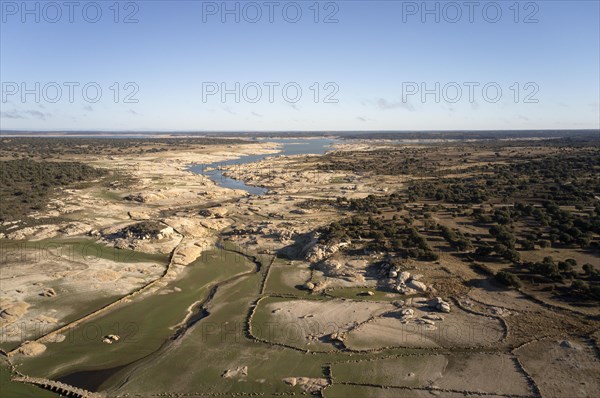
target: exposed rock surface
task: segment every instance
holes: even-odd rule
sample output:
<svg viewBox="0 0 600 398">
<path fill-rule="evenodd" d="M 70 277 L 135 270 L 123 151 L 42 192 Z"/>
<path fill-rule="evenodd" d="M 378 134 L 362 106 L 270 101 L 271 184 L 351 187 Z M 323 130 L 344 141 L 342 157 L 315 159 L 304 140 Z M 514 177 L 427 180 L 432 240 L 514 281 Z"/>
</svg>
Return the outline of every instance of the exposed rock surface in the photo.
<svg viewBox="0 0 600 398">
<path fill-rule="evenodd" d="M 46 297 L 53 297 L 57 294 L 54 289 L 50 288 L 48 288 L 44 290 L 40 295 Z"/>
<path fill-rule="evenodd" d="M 402 309 L 400 312 L 401 318 L 402 320 L 406 320 L 410 319 L 414 317 L 414 310 L 410 308 L 406 309 Z"/>
<path fill-rule="evenodd" d="M 328 245 L 317 243 L 310 247 L 307 252 L 305 258 L 308 262 L 315 263 L 321 261 L 329 257 L 338 252 L 341 247 L 347 245 L 347 243 L 341 243 L 333 245 Z"/>
<path fill-rule="evenodd" d="M 439 311 L 446 313 L 448 313 L 451 311 L 451 307 L 449 303 L 445 301 L 441 298 L 437 297 L 430 302 L 430 306 L 435 308 Z"/>
<path fill-rule="evenodd" d="M 289 377 L 282 380 L 286 383 L 291 386 L 299 385 L 305 392 L 313 394 L 320 392 L 323 388 L 329 385 L 328 379 L 323 378 L 319 378 L 297 377 Z"/>
<path fill-rule="evenodd" d="M 45 351 L 46 350 L 46 346 L 40 343 L 36 342 L 24 342 L 19 348 L 19 352 L 24 355 L 29 356 L 35 356 L 39 355 Z"/>
<path fill-rule="evenodd" d="M 15 302 L 11 302 L 3 298 L 0 302 L 0 325 L 7 325 L 12 323 L 16 321 L 22 317 L 26 313 L 29 306 L 26 302 L 20 301 Z"/>
<path fill-rule="evenodd" d="M 244 367 L 240 367 L 229 369 L 227 369 L 222 375 L 223 378 L 236 378 L 243 377 L 248 375 L 248 367 L 246 366 L 242 366 Z"/>
<path fill-rule="evenodd" d="M 429 290 L 429 287 L 424 283 L 419 280 L 420 275 L 412 275 L 407 271 L 401 271 L 396 268 L 391 266 L 388 264 L 384 264 L 383 271 L 389 277 L 388 283 L 391 289 L 396 291 L 401 294 L 408 295 L 425 292 Z"/>
</svg>

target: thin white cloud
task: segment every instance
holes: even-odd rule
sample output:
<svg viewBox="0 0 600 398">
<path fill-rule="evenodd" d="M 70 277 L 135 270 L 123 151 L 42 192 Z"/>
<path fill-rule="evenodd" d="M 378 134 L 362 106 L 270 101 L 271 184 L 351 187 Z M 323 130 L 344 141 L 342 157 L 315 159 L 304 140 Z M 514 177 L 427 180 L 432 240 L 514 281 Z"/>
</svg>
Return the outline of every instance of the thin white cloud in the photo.
<svg viewBox="0 0 600 398">
<path fill-rule="evenodd" d="M 1 118 L 10 119 L 27 119 L 25 116 L 20 113 L 16 111 L 12 111 L 10 112 L 0 112 L 0 116 Z"/>
<path fill-rule="evenodd" d="M 380 97 L 377 101 L 377 107 L 382 110 L 399 109 L 404 109 L 410 111 L 414 111 L 414 106 L 411 104 L 407 102 L 403 102 L 399 101 L 395 102 L 391 102 L 386 99 Z"/>
<path fill-rule="evenodd" d="M 232 115 L 236 115 L 236 114 L 229 106 L 226 106 L 222 107 L 223 110 L 228 113 Z"/>
<path fill-rule="evenodd" d="M 51 113 L 43 113 L 37 110 L 26 110 L 22 111 L 14 110 L 7 112 L 0 112 L 0 118 L 11 119 L 31 119 L 46 120 L 47 117 L 51 117 Z"/>
</svg>

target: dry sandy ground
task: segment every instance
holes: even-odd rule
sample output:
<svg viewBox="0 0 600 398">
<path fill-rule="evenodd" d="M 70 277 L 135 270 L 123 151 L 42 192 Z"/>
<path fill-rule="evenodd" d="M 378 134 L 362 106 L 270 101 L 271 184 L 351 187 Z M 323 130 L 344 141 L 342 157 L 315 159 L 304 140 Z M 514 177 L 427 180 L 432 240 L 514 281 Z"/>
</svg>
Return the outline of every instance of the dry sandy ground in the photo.
<svg viewBox="0 0 600 398">
<path fill-rule="evenodd" d="M 42 335 L 55 329 L 67 319 L 84 315 L 88 312 L 99 307 L 102 301 L 116 296 L 122 296 L 138 288 L 159 277 L 165 271 L 165 264 L 141 261 L 133 263 L 124 263 L 92 256 L 84 256 L 78 251 L 71 252 L 67 245 L 44 250 L 45 255 L 41 255 L 39 249 L 21 249 L 17 258 L 8 255 L 3 263 L 0 284 L 0 327 L 2 331 L 0 343 L 21 341 Z M 30 261 L 21 261 L 22 256 Z"/>
<path fill-rule="evenodd" d="M 268 316 L 267 325 L 274 325 L 273 328 L 265 329 L 264 325 L 253 323 L 253 327 L 263 327 L 261 337 L 266 340 L 308 348 L 312 350 L 318 349 L 331 350 L 332 346 L 318 343 L 329 343 L 331 334 L 342 334 L 373 317 L 395 309 L 395 306 L 388 303 L 365 302 L 337 299 L 324 301 L 318 300 L 293 300 L 266 304 L 263 308 L 258 307 L 257 311 L 264 311 Z"/>
<path fill-rule="evenodd" d="M 482 396 L 476 393 L 450 392 L 446 391 L 442 392 L 438 390 L 423 390 L 399 388 L 389 388 L 371 387 L 347 385 L 335 385 L 324 390 L 324 398 L 331 398 L 361 397 L 366 398 L 433 398 L 437 397 L 450 398 L 478 398 Z M 505 396 L 486 394 L 485 398 L 500 398 Z"/>
<path fill-rule="evenodd" d="M 422 306 L 413 307 L 405 306 L 414 309 L 414 318 L 403 322 L 397 315 L 384 316 L 365 324 L 349 333 L 345 343 L 348 348 L 361 350 L 370 349 L 378 349 L 391 346 L 410 347 L 424 347 L 428 348 L 439 347 L 451 348 L 456 347 L 470 347 L 487 346 L 498 343 L 502 339 L 503 329 L 498 319 L 471 314 L 454 307 L 450 314 L 442 314 L 430 308 Z M 444 319 L 427 319 L 427 315 Z"/>
<path fill-rule="evenodd" d="M 172 151 L 155 153 L 146 155 L 130 155 L 103 157 L 87 156 L 73 156 L 66 160 L 81 161 L 92 166 L 109 169 L 125 179 L 131 177 L 136 181 L 134 185 L 124 188 L 105 189 L 100 187 L 78 190 L 66 189 L 42 211 L 36 215 L 40 217 L 65 216 L 72 218 L 73 222 L 56 225 L 24 228 L 8 232 L 6 238 L 16 240 L 22 239 L 35 240 L 68 236 L 81 235 L 94 230 L 98 231 L 135 218 L 144 219 L 158 219 L 162 211 L 169 209 L 179 209 L 211 202 L 224 203 L 231 199 L 243 197 L 246 193 L 218 187 L 207 177 L 196 174 L 187 169 L 191 165 L 227 160 L 250 154 L 276 152 L 275 146 L 267 143 L 242 145 L 233 147 L 217 146 L 197 152 Z M 182 227 L 188 217 L 173 220 L 173 228 Z M 141 198 L 143 202 L 114 199 L 116 197 L 122 198 L 129 195 Z M 110 198 L 106 193 L 114 195 Z"/>
<path fill-rule="evenodd" d="M 270 157 L 262 161 L 246 165 L 242 168 L 234 166 L 230 167 L 226 174 L 233 178 L 240 179 L 254 185 L 259 185 L 267 187 L 275 193 L 297 197 L 325 198 L 330 199 L 340 196 L 345 196 L 349 198 L 362 198 L 372 194 L 382 194 L 396 190 L 403 186 L 406 179 L 398 176 L 380 176 L 376 177 L 364 175 L 359 175 L 344 171 L 336 171 L 318 170 L 314 164 L 319 158 L 315 156 L 309 156 L 296 155 L 286 156 Z"/>
<path fill-rule="evenodd" d="M 567 341 L 547 340 L 535 342 L 516 350 L 516 354 L 521 360 L 524 367 L 536 381 L 543 397 L 549 398 L 554 397 L 591 397 L 596 395 L 600 389 L 600 361 L 588 341 L 576 339 Z"/>
<path fill-rule="evenodd" d="M 349 381 L 361 384 L 383 385 L 410 388 L 427 388 L 445 390 L 463 391 L 473 393 L 507 395 L 533 396 L 532 392 L 527 380 L 519 369 L 514 358 L 505 354 L 454 354 L 452 355 L 423 355 L 392 357 L 386 359 L 333 364 L 332 369 L 334 380 L 340 382 Z M 354 369 L 351 381 L 347 375 L 350 369 Z M 446 396 L 444 391 L 440 396 Z"/>
</svg>

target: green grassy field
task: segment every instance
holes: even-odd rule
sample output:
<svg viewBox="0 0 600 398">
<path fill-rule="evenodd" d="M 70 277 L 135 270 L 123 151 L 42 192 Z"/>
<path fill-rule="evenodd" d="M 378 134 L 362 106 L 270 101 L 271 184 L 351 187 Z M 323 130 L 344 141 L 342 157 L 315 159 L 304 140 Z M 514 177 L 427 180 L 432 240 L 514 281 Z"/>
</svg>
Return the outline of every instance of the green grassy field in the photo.
<svg viewBox="0 0 600 398">
<path fill-rule="evenodd" d="M 265 292 L 268 294 L 273 294 L 290 295 L 302 297 L 311 295 L 309 291 L 298 287 L 302 286 L 310 276 L 310 271 L 308 268 L 300 269 L 294 265 L 289 265 L 286 260 L 278 259 L 273 264 L 269 272 L 269 277 L 266 286 Z"/>
<path fill-rule="evenodd" d="M 290 387 L 280 380 L 286 377 L 304 376 L 311 377 L 323 377 L 323 365 L 335 358 L 342 359 L 344 355 L 330 355 L 306 354 L 301 352 L 257 342 L 248 339 L 245 334 L 245 322 L 250 303 L 257 297 L 260 284 L 259 274 L 252 274 L 220 288 L 209 308 L 211 315 L 204 319 L 192 329 L 180 344 L 175 344 L 164 352 L 141 362 L 135 369 L 125 370 L 111 379 L 112 386 L 119 385 L 124 377 L 134 375 L 122 388 L 110 392 L 148 394 L 157 392 L 220 393 L 262 392 L 266 394 L 295 392 L 301 393 L 300 387 Z M 248 377 L 228 379 L 221 376 L 225 370 L 248 365 Z"/>
<path fill-rule="evenodd" d="M 168 346 L 130 367 L 119 371 L 102 386 L 112 395 L 129 393 L 141 395 L 167 393 L 210 394 L 262 393 L 267 396 L 296 394 L 306 394 L 298 385 L 293 387 L 283 382 L 283 378 L 294 377 L 326 378 L 328 364 L 360 358 L 367 359 L 381 354 L 370 353 L 359 355 L 342 352 L 319 353 L 315 352 L 305 352 L 253 340 L 247 333 L 247 318 L 254 302 L 260 297 L 261 273 L 254 273 L 220 286 L 208 308 L 210 315 L 202 320 L 187 332 L 185 338 Z M 252 321 L 253 333 L 269 340 L 274 325 L 270 324 L 267 315 L 257 311 Z M 275 268 L 270 271 L 266 290 L 295 289 L 280 280 Z M 248 375 L 228 378 L 222 376 L 226 370 L 248 366 Z M 262 300 L 273 301 L 290 299 L 271 297 Z M 325 299 L 321 296 L 311 296 L 315 299 Z"/>
<path fill-rule="evenodd" d="M 112 368 L 126 364 L 146 356 L 159 348 L 163 342 L 176 332 L 173 327 L 184 319 L 190 306 L 205 299 L 209 292 L 211 286 L 234 275 L 252 270 L 254 266 L 249 261 L 236 255 L 218 250 L 205 253 L 200 259 L 188 266 L 178 278 L 153 295 L 140 297 L 100 317 L 84 323 L 67 332 L 64 342 L 49 344 L 45 353 L 35 358 L 21 358 L 20 371 L 31 376 L 58 377 L 63 376 L 72 372 Z M 117 334 L 122 337 L 118 342 L 110 345 L 102 342 L 102 337 L 108 334 Z M 176 287 L 182 291 L 172 291 Z"/>
</svg>

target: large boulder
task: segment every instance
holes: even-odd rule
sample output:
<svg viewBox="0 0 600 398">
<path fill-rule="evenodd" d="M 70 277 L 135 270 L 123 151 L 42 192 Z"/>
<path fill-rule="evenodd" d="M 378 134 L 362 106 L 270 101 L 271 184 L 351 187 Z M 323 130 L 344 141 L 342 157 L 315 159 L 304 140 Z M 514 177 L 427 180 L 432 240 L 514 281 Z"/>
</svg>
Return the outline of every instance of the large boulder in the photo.
<svg viewBox="0 0 600 398">
<path fill-rule="evenodd" d="M 446 313 L 448 313 L 451 311 L 451 307 L 449 303 L 445 301 L 441 298 L 439 297 L 434 298 L 430 304 L 430 306 L 431 306 L 435 308 L 439 311 Z"/>
<path fill-rule="evenodd" d="M 225 370 L 221 376 L 224 378 L 237 378 L 244 377 L 248 375 L 248 367 L 246 366 L 241 366 L 243 367 L 239 367 Z"/>
<path fill-rule="evenodd" d="M 404 284 L 397 284 L 394 289 L 399 293 L 405 295 L 411 295 L 416 293 L 418 292 L 414 289 L 409 287 Z"/>
<path fill-rule="evenodd" d="M 405 271 L 403 271 L 398 275 L 397 280 L 400 283 L 404 283 L 410 279 L 411 275 L 409 272 Z"/>
<path fill-rule="evenodd" d="M 40 343 L 36 342 L 25 341 L 21 346 L 20 346 L 18 351 L 22 354 L 28 356 L 35 356 L 39 355 L 45 351 L 46 350 L 46 346 Z"/>
<path fill-rule="evenodd" d="M 2 299 L 0 302 L 0 326 L 7 325 L 16 321 L 25 315 L 30 305 L 23 301 L 11 302 L 7 299 Z"/>
<path fill-rule="evenodd" d="M 317 243 L 308 249 L 305 258 L 306 260 L 312 263 L 318 262 L 329 257 L 338 252 L 341 247 L 347 245 L 347 243 L 341 243 L 332 245 L 328 245 Z"/>
<path fill-rule="evenodd" d="M 427 291 L 427 287 L 424 283 L 413 279 L 414 280 L 410 280 L 406 285 L 408 285 L 406 286 L 420 292 L 424 292 Z"/>
<path fill-rule="evenodd" d="M 338 276 L 343 273 L 344 263 L 338 259 L 332 258 L 328 258 L 318 264 L 318 269 L 324 272 L 325 275 L 330 276 Z"/>
<path fill-rule="evenodd" d="M 212 208 L 199 210 L 199 214 L 205 217 L 220 218 L 222 218 L 226 216 L 228 212 L 228 209 L 223 207 L 214 207 Z"/>
</svg>

